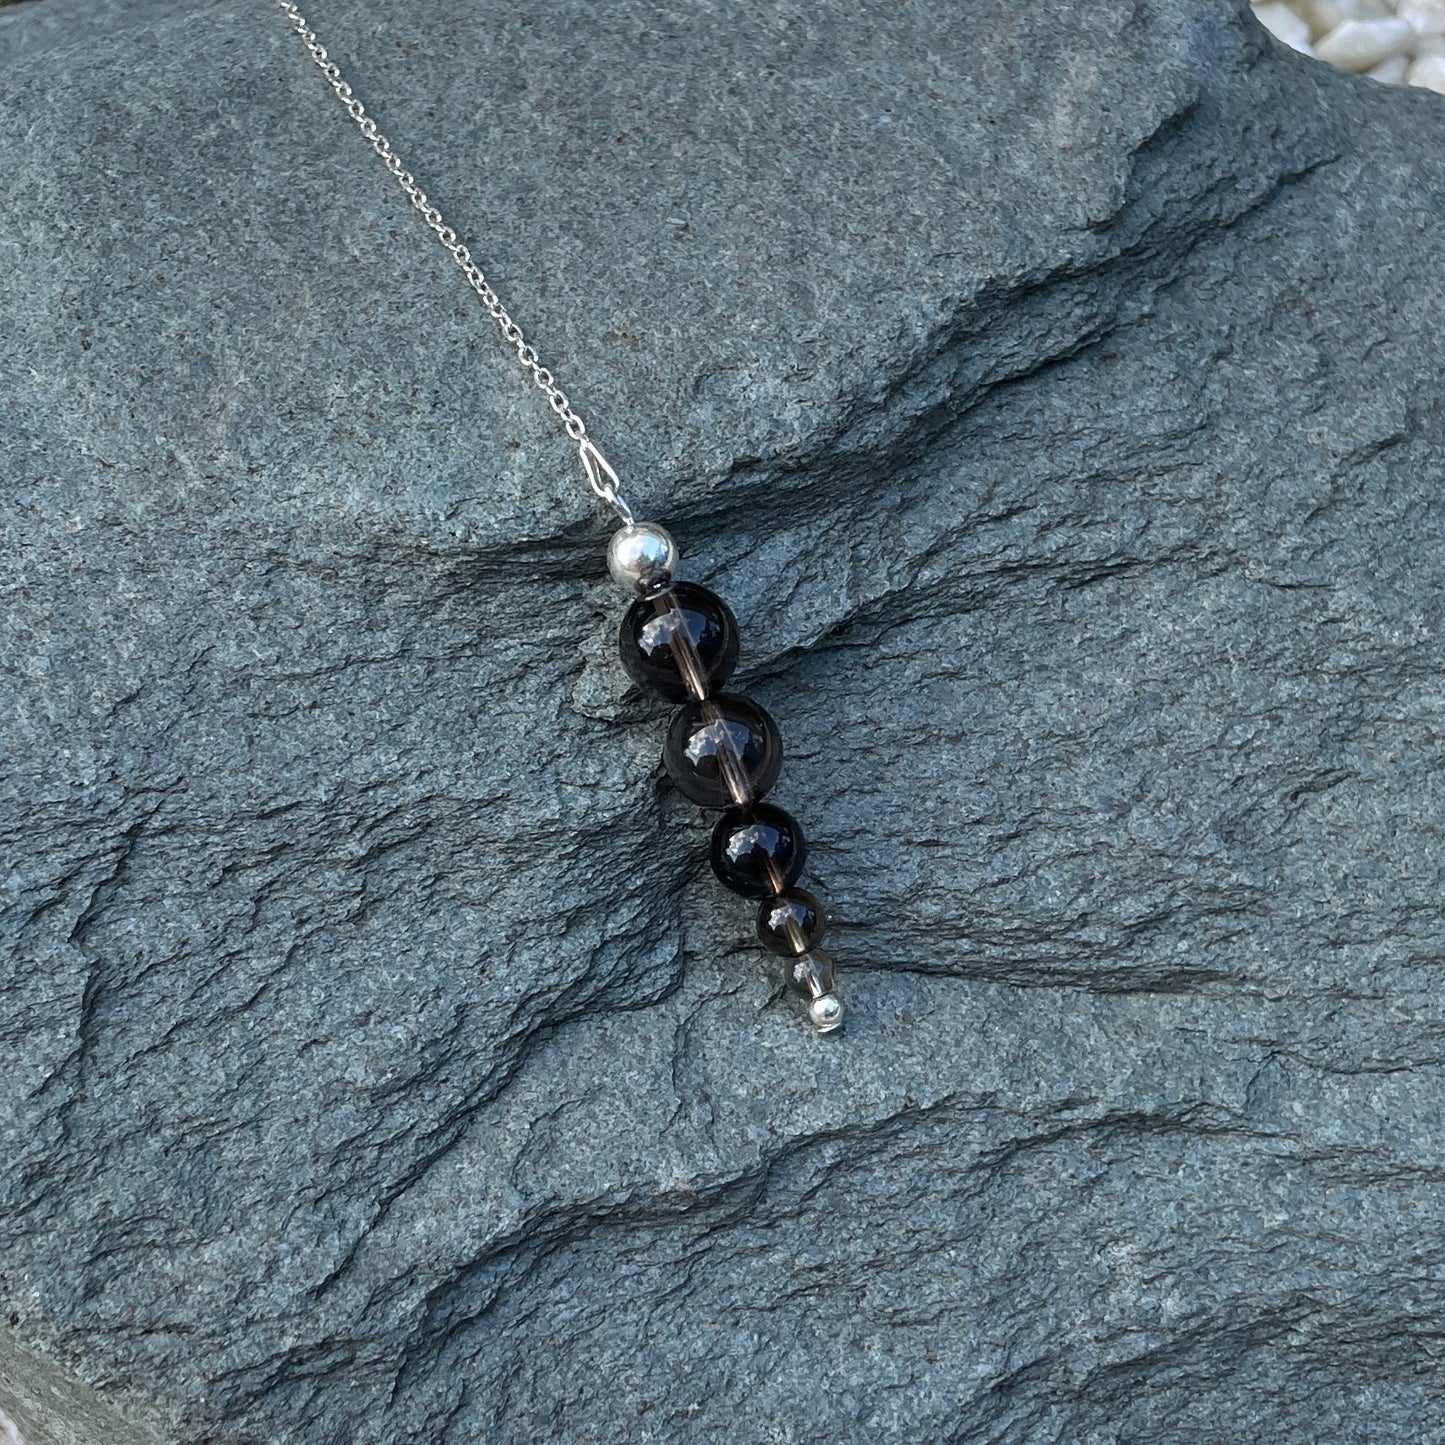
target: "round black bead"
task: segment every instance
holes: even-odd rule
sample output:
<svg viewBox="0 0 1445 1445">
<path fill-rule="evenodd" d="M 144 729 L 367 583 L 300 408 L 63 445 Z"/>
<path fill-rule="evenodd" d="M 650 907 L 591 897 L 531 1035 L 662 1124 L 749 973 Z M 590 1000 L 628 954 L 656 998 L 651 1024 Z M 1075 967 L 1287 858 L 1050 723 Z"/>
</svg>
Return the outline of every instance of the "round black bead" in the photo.
<svg viewBox="0 0 1445 1445">
<path fill-rule="evenodd" d="M 728 605 L 712 591 L 692 583 L 676 583 L 654 595 L 636 600 L 625 614 L 620 627 L 619 643 L 622 663 L 633 681 L 671 701 L 682 702 L 696 697 L 695 682 L 709 695 L 722 688 L 736 667 L 739 651 L 738 623 Z"/>
<path fill-rule="evenodd" d="M 776 781 L 782 762 L 782 742 L 774 720 L 760 705 L 738 695 L 720 694 L 714 698 L 688 703 L 673 717 L 664 746 L 664 764 L 679 792 L 703 809 L 746 805 L 761 799 Z"/>
<path fill-rule="evenodd" d="M 784 957 L 796 957 L 812 950 L 822 941 L 826 931 L 826 916 L 821 902 L 807 890 L 795 888 L 761 902 L 757 916 L 757 930 L 760 941 L 771 951 Z"/>
<path fill-rule="evenodd" d="M 785 810 L 767 803 L 757 803 L 744 808 L 732 808 L 723 813 L 714 830 L 711 842 L 711 864 L 716 875 L 725 886 L 746 897 L 764 898 L 787 891 L 802 872 L 806 855 L 806 842 L 800 825 Z"/>
</svg>

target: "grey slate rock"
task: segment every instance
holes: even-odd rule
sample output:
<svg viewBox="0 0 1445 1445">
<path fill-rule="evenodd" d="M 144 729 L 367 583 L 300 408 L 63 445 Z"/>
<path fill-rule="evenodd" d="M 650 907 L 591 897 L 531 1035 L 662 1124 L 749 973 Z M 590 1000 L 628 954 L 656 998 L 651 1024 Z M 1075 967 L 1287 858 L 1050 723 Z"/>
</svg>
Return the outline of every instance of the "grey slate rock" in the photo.
<svg viewBox="0 0 1445 1445">
<path fill-rule="evenodd" d="M 52 1360 L 21 1345 L 11 1332 L 0 1328 L 0 1439 L 11 1445 L 28 1445 L 154 1445 L 162 1440 L 164 1432 L 153 1428 L 154 1423 L 136 1417 L 134 1400 L 124 1409 L 88 1388 Z"/>
<path fill-rule="evenodd" d="M 1337 75 L 1286 51 L 1224 0 L 776 5 L 317 3 L 313 18 L 424 184 L 468 239 L 626 478 L 742 620 L 747 688 L 779 718 L 789 754 L 777 797 L 807 824 L 852 1010 L 845 1039 L 810 1037 L 703 862 L 706 825 L 656 781 L 662 716 L 624 688 L 598 517 L 548 413 L 268 6 L 32 0 L 0 26 L 4 613 L 0 1242 L 4 1321 L 21 1341 L 177 1441 L 460 1445 L 464 1441 L 1422 1441 L 1442 1435 L 1441 838 L 1445 101 Z"/>
</svg>

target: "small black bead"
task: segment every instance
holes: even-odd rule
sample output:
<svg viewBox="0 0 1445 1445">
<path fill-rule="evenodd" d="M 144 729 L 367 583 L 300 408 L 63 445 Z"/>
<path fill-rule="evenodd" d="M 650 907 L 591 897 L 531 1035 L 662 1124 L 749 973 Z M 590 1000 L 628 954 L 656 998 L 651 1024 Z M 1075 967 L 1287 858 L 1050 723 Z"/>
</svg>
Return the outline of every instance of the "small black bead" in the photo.
<svg viewBox="0 0 1445 1445">
<path fill-rule="evenodd" d="M 757 930 L 760 941 L 771 951 L 784 957 L 795 957 L 812 951 L 822 940 L 826 931 L 826 916 L 821 902 L 807 890 L 795 888 L 761 902 L 757 916 Z"/>
<path fill-rule="evenodd" d="M 800 825 L 785 810 L 765 802 L 742 808 L 732 808 L 723 813 L 714 830 L 711 842 L 711 864 L 716 875 L 725 886 L 746 897 L 763 898 L 786 892 L 801 874 L 806 858 L 806 842 Z"/>
<path fill-rule="evenodd" d="M 695 584 L 681 582 L 632 603 L 620 626 L 619 643 L 622 663 L 633 681 L 675 703 L 696 698 L 699 688 L 706 696 L 716 692 L 727 682 L 738 662 L 739 640 L 736 619 L 727 604 L 713 592 Z"/>
<path fill-rule="evenodd" d="M 776 724 L 764 708 L 746 698 L 723 693 L 714 698 L 688 703 L 673 717 L 664 746 L 664 762 L 669 776 L 682 794 L 703 809 L 747 805 L 763 797 L 777 780 L 782 760 L 782 743 Z"/>
</svg>

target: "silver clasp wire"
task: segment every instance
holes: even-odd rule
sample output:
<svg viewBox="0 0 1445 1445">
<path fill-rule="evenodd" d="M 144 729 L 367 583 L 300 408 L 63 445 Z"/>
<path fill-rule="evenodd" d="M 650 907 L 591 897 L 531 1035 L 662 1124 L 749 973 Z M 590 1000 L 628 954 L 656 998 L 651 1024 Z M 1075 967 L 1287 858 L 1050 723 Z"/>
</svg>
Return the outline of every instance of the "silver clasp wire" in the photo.
<svg viewBox="0 0 1445 1445">
<path fill-rule="evenodd" d="M 584 435 L 578 442 L 580 459 L 590 487 L 597 496 L 611 506 L 626 526 L 631 527 L 636 523 L 631 508 L 619 493 L 620 480 L 615 470 L 594 443 Z"/>
</svg>

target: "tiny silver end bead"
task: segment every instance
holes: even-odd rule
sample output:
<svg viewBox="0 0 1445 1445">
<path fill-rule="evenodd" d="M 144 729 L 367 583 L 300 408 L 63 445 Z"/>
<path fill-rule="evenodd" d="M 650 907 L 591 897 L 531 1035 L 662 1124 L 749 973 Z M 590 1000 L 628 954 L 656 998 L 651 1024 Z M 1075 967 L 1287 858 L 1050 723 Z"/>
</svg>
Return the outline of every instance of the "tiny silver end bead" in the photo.
<svg viewBox="0 0 1445 1445">
<path fill-rule="evenodd" d="M 607 557 L 610 574 L 619 586 L 630 593 L 647 592 L 671 580 L 679 561 L 679 552 L 676 544 L 667 531 L 657 524 L 642 522 L 623 527 L 614 533 L 609 543 Z"/>
<path fill-rule="evenodd" d="M 813 999 L 808 1010 L 811 1023 L 820 1034 L 828 1033 L 836 1029 L 843 1023 L 844 1013 L 843 1006 L 836 994 L 828 993 Z"/>
</svg>

